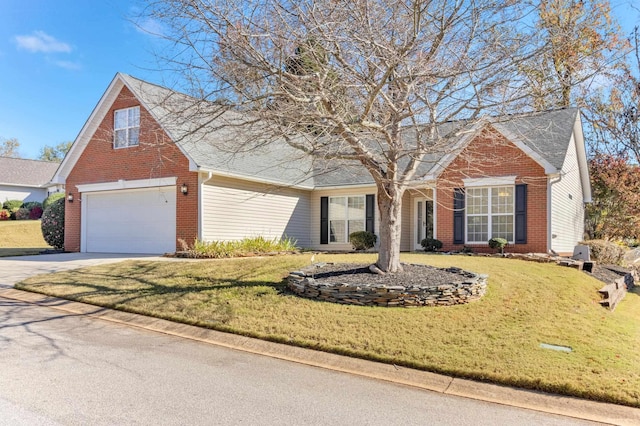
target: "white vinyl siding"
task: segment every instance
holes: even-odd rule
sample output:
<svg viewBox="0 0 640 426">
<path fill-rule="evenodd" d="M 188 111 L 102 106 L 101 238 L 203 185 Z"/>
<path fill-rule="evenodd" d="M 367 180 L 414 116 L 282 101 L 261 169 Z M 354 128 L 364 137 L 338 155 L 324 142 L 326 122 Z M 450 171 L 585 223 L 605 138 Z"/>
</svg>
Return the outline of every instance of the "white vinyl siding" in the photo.
<svg viewBox="0 0 640 426">
<path fill-rule="evenodd" d="M 124 148 L 139 145 L 140 115 L 140 108 L 138 107 L 125 108 L 127 109 L 116 110 L 114 113 L 114 148 Z"/>
<path fill-rule="evenodd" d="M 584 211 L 583 194 L 574 139 L 572 138 L 565 157 L 560 180 L 551 184 L 551 248 L 558 253 L 572 253 L 576 244 L 583 239 L 584 231 Z"/>
<path fill-rule="evenodd" d="M 231 241 L 260 236 L 270 239 L 288 237 L 296 239 L 299 247 L 306 247 L 310 246 L 309 224 L 310 212 L 309 191 L 297 190 L 215 176 L 202 185 L 202 239 L 206 241 Z"/>
<path fill-rule="evenodd" d="M 33 188 L 8 185 L 0 185 L 0 204 L 8 200 L 21 200 L 25 202 L 35 201 L 42 202 L 47 196 L 47 188 Z"/>
</svg>

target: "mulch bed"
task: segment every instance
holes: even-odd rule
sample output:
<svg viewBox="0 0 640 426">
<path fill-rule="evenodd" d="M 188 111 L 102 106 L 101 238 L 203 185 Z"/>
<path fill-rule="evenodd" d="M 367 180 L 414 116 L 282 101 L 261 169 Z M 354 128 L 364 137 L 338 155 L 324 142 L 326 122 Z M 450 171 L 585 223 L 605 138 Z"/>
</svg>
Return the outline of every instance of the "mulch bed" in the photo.
<svg viewBox="0 0 640 426">
<path fill-rule="evenodd" d="M 460 275 L 427 265 L 423 265 L 403 264 L 403 272 L 379 274 L 373 273 L 369 270 L 369 264 L 365 265 L 359 264 L 325 264 L 314 276 L 315 281 L 330 283 L 340 283 L 358 285 L 365 283 L 372 285 L 401 286 L 407 287 L 416 286 L 432 286 L 445 285 L 460 280 Z"/>
</svg>

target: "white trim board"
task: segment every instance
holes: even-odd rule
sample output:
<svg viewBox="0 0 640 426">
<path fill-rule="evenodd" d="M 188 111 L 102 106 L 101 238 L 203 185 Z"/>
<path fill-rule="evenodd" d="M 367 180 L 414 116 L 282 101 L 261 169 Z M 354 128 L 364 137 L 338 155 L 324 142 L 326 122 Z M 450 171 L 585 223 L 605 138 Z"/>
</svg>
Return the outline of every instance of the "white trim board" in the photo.
<svg viewBox="0 0 640 426">
<path fill-rule="evenodd" d="M 121 180 L 110 182 L 77 185 L 76 187 L 80 193 L 129 189 L 145 188 L 176 185 L 177 181 L 177 177 L 167 177 L 165 178 L 155 178 L 136 180 Z"/>
</svg>

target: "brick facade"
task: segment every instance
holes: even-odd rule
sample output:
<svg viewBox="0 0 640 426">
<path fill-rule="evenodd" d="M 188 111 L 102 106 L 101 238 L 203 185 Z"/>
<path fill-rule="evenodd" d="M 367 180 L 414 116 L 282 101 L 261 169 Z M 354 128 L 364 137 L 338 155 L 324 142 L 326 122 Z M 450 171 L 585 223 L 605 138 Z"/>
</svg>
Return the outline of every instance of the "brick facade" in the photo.
<svg viewBox="0 0 640 426">
<path fill-rule="evenodd" d="M 170 177 L 177 177 L 176 193 L 176 238 L 191 242 L 198 236 L 198 173 L 189 171 L 189 161 L 132 93 L 124 86 L 85 148 L 66 180 L 66 192 L 74 194 L 75 200 L 80 201 L 83 195 L 78 192 L 77 185 L 144 179 Z M 113 142 L 114 110 L 140 106 L 140 125 L 139 146 L 114 149 Z M 81 211 L 81 202 L 66 203 L 65 214 L 65 250 L 75 252 L 80 251 Z M 181 183 L 187 183 L 189 190 L 186 196 L 180 193 Z M 176 240 L 176 249 L 180 248 Z"/>
<path fill-rule="evenodd" d="M 522 253 L 531 252 L 547 252 L 547 177 L 543 168 L 515 145 L 491 128 L 486 128 L 470 142 L 468 146 L 452 161 L 438 178 L 437 189 L 437 237 L 443 244 L 443 250 L 461 250 L 464 244 L 454 245 L 453 228 L 453 196 L 454 188 L 464 188 L 463 179 L 509 176 L 516 176 L 516 184 L 527 184 L 527 244 L 509 244 L 505 251 Z M 485 244 L 468 244 L 476 252 L 494 252 Z"/>
</svg>

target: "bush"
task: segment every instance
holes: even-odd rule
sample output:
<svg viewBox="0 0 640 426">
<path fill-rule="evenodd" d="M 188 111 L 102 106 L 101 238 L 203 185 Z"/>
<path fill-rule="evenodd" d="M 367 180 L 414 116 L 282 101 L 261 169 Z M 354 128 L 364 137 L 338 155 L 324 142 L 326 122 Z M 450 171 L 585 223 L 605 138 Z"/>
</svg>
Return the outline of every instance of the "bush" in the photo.
<svg viewBox="0 0 640 426">
<path fill-rule="evenodd" d="M 2 209 L 1 211 L 0 209 L 0 220 L 9 220 L 10 218 L 11 213 L 7 210 L 6 209 Z"/>
<path fill-rule="evenodd" d="M 589 246 L 591 259 L 603 264 L 621 264 L 627 250 L 614 242 L 603 240 L 588 240 L 578 243 L 580 244 Z"/>
<path fill-rule="evenodd" d="M 443 246 L 443 244 L 440 240 L 432 238 L 425 238 L 420 243 L 423 248 L 425 252 L 434 252 L 441 249 Z"/>
<path fill-rule="evenodd" d="M 16 211 L 23 206 L 23 201 L 21 200 L 8 200 L 3 203 L 2 207 L 7 210 L 12 211 Z"/>
<path fill-rule="evenodd" d="M 507 239 L 501 238 L 493 238 L 488 241 L 488 243 L 490 248 L 495 249 L 500 249 L 500 253 L 504 253 L 504 248 L 508 243 Z"/>
<path fill-rule="evenodd" d="M 42 208 L 42 203 L 40 202 L 35 201 L 31 201 L 29 202 L 25 202 L 22 206 L 22 208 L 27 208 L 25 209 L 31 210 L 35 207 L 39 207 Z"/>
<path fill-rule="evenodd" d="M 296 240 L 287 237 L 280 239 L 269 240 L 262 237 L 256 237 L 235 241 L 203 241 L 195 240 L 191 247 L 182 239 L 179 240 L 183 250 L 188 257 L 197 258 L 225 258 L 251 256 L 263 254 L 275 253 L 292 252 L 297 251 Z"/>
<path fill-rule="evenodd" d="M 43 201 L 42 206 L 43 210 L 46 210 L 48 206 L 49 206 L 54 202 L 60 199 L 65 197 L 65 194 L 61 192 L 56 192 L 58 193 L 53 193 L 51 194 Z"/>
<path fill-rule="evenodd" d="M 43 208 L 40 206 L 35 206 L 30 210 L 29 215 L 29 219 L 34 220 L 40 219 L 42 216 L 43 212 Z"/>
<path fill-rule="evenodd" d="M 28 220 L 30 215 L 30 213 L 29 209 L 22 207 L 15 212 L 15 219 L 18 220 Z"/>
<path fill-rule="evenodd" d="M 359 232 L 354 232 L 349 235 L 349 240 L 352 245 L 354 249 L 358 251 L 367 250 L 375 246 L 377 240 L 377 236 L 371 232 L 365 231 L 357 231 Z"/>
<path fill-rule="evenodd" d="M 59 197 L 59 199 L 49 205 L 43 212 L 41 226 L 43 236 L 45 241 L 51 246 L 57 249 L 62 249 L 64 246 L 64 219 L 65 199 Z"/>
</svg>

